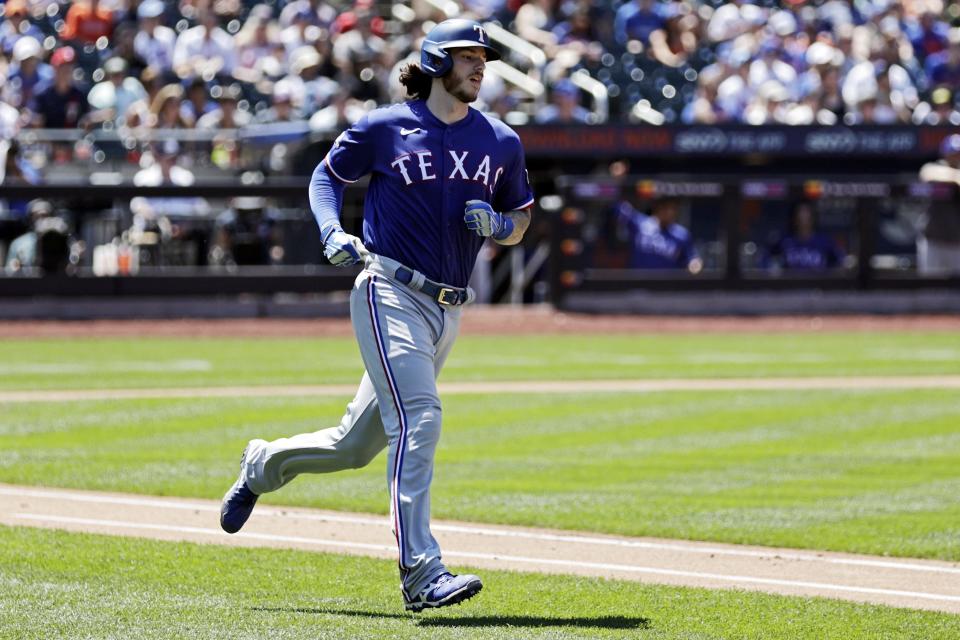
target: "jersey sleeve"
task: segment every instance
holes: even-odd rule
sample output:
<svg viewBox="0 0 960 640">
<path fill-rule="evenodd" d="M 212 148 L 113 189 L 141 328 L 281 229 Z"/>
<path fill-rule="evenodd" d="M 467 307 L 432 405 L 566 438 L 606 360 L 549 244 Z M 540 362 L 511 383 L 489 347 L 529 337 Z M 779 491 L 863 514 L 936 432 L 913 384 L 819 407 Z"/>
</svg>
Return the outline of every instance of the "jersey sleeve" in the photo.
<svg viewBox="0 0 960 640">
<path fill-rule="evenodd" d="M 348 129 L 341 133 L 326 156 L 324 162 L 334 177 L 345 183 L 355 182 L 372 170 L 376 153 L 376 137 L 373 132 L 373 127 L 368 116 L 365 116 Z"/>
<path fill-rule="evenodd" d="M 504 174 L 503 180 L 497 190 L 495 201 L 492 206 L 499 211 L 511 211 L 523 209 L 532 205 L 534 201 L 534 196 L 525 164 L 524 152 L 518 140 L 516 140 L 516 149 L 513 160 Z"/>
</svg>

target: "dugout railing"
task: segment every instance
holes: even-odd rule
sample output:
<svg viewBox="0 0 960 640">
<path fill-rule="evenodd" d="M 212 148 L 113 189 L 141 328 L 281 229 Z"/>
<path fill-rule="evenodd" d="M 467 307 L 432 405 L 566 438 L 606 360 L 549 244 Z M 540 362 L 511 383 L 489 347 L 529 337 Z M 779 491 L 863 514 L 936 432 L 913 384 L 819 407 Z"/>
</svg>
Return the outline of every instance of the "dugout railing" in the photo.
<svg viewBox="0 0 960 640">
<path fill-rule="evenodd" d="M 956 200 L 955 190 L 949 186 L 918 183 L 913 175 L 894 176 L 848 175 L 842 177 L 768 174 L 753 178 L 737 175 L 670 175 L 654 176 L 564 176 L 557 179 L 558 196 L 547 215 L 550 220 L 550 298 L 556 307 L 567 308 L 572 295 L 636 292 L 731 292 L 810 291 L 863 292 L 936 290 L 960 294 L 960 277 L 919 274 L 914 247 L 919 217 L 932 200 Z M 785 222 L 792 206 L 800 202 L 812 203 L 814 207 L 847 209 L 840 228 L 834 228 L 835 235 L 846 237 L 844 262 L 830 269 L 800 269 L 766 268 L 749 264 L 750 247 L 757 242 L 749 233 L 749 215 L 762 216 L 765 204 L 781 210 L 780 218 Z M 632 269 L 625 266 L 629 243 L 603 242 L 616 234 L 615 207 L 625 200 L 638 210 L 648 210 L 654 201 L 667 196 L 685 203 L 686 216 L 681 217 L 682 224 L 697 227 L 695 217 L 711 218 L 705 226 L 713 233 L 693 232 L 695 243 L 705 255 L 705 269 L 694 275 L 683 269 Z M 886 240 L 887 234 L 898 238 L 899 244 Z"/>
<path fill-rule="evenodd" d="M 960 289 L 958 278 L 919 276 L 908 255 L 892 255 L 878 250 L 882 213 L 908 201 L 915 210 L 931 199 L 953 198 L 953 191 L 915 182 L 910 176 L 878 179 L 867 175 L 842 178 L 770 175 L 755 179 L 733 176 L 621 176 L 562 176 L 556 179 L 554 193 L 541 193 L 534 225 L 524 246 L 501 254 L 501 271 L 522 273 L 522 278 L 510 277 L 510 294 L 498 297 L 515 302 L 534 299 L 533 286 L 549 283 L 549 300 L 562 307 L 568 294 L 579 292 L 614 292 L 640 289 L 652 291 L 849 290 Z M 72 276 L 13 276 L 0 278 L 0 296 L 187 296 L 289 293 L 323 293 L 349 289 L 354 270 L 340 270 L 324 264 L 306 200 L 306 178 L 250 184 L 202 184 L 189 187 L 135 187 L 131 185 L 89 185 L 3 186 L 3 196 L 9 199 L 46 198 L 74 211 L 79 219 L 120 211 L 131 198 L 200 196 L 224 203 L 237 196 L 262 196 L 282 204 L 289 213 L 294 242 L 309 245 L 309 261 L 302 264 L 282 264 L 225 269 L 161 266 L 142 268 L 136 275 L 94 276 L 88 265 L 81 265 Z M 619 267 L 614 259 L 599 265 L 588 260 L 591 240 L 603 232 L 598 221 L 609 215 L 609 206 L 626 192 L 640 209 L 646 201 L 666 195 L 702 205 L 699 217 L 708 217 L 713 234 L 694 235 L 703 253 L 711 257 L 702 273 L 693 276 L 684 272 L 638 270 Z M 841 269 L 815 272 L 769 272 L 744 267 L 744 212 L 758 203 L 779 203 L 785 206 L 802 199 L 823 202 L 842 200 L 850 205 L 848 263 Z M 343 219 L 348 227 L 358 231 L 363 191 L 362 185 L 347 190 Z M 118 230 L 127 223 L 121 213 L 116 220 Z"/>
</svg>

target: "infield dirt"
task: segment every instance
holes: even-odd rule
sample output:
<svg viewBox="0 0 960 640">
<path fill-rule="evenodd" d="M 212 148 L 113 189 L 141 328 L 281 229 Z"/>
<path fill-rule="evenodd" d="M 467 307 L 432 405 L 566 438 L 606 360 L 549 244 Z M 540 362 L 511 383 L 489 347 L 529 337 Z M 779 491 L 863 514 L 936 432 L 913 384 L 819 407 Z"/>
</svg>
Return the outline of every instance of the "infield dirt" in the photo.
<svg viewBox="0 0 960 640">
<path fill-rule="evenodd" d="M 444 521 L 435 521 L 432 527 L 449 563 L 474 567 L 585 575 L 653 583 L 725 589 L 756 590 L 785 595 L 825 597 L 903 607 L 960 613 L 960 565 L 955 563 L 648 538 L 630 538 L 575 532 Z M 0 523 L 15 526 L 35 526 L 93 533 L 240 546 L 290 548 L 391 558 L 397 553 L 386 516 L 259 505 L 242 533 L 230 536 L 218 528 L 219 503 L 212 501 L 0 485 Z"/>
<path fill-rule="evenodd" d="M 960 332 L 960 316 L 848 316 L 684 317 L 568 314 L 545 307 L 497 307 L 469 307 L 463 311 L 461 334 L 470 335 L 688 333 L 808 333 L 842 331 L 915 331 Z M 147 320 L 38 321 L 9 322 L 0 324 L 0 339 L 147 337 L 220 337 L 257 338 L 332 337 L 353 335 L 352 326 L 347 318 L 317 318 L 313 319 Z"/>
</svg>

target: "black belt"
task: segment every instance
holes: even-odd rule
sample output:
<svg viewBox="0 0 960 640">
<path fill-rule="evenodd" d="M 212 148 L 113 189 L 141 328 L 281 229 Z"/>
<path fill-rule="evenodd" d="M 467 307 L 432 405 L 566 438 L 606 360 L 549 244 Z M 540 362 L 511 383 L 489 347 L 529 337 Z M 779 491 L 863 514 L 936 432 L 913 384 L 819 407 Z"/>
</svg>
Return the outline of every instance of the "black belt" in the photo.
<svg viewBox="0 0 960 640">
<path fill-rule="evenodd" d="M 425 278 L 419 290 L 428 295 L 441 305 L 448 305 L 448 306 L 465 304 L 468 300 L 468 293 L 467 289 L 448 287 L 439 284 Z M 414 279 L 414 275 L 413 271 L 405 267 L 398 267 L 395 274 L 397 280 L 406 285 L 411 285 Z"/>
</svg>

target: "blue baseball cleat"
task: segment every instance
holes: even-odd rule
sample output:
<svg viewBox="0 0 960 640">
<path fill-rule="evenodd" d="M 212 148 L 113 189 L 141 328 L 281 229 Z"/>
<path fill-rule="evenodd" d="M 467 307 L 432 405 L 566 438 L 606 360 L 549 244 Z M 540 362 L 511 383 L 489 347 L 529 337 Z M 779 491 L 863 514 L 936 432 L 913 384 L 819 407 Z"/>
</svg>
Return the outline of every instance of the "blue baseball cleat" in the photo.
<svg viewBox="0 0 960 640">
<path fill-rule="evenodd" d="M 245 459 L 249 445 L 241 455 L 241 472 L 233 486 L 228 490 L 223 499 L 221 508 L 220 523 L 223 530 L 231 534 L 238 532 L 243 526 L 250 516 L 259 496 L 251 491 L 245 481 Z"/>
<path fill-rule="evenodd" d="M 407 599 L 405 594 L 405 607 L 407 611 L 418 612 L 426 608 L 437 608 L 460 603 L 472 597 L 481 591 L 482 585 L 480 578 L 474 575 L 467 574 L 456 576 L 449 573 L 442 573 L 417 594 L 413 599 Z"/>
</svg>

